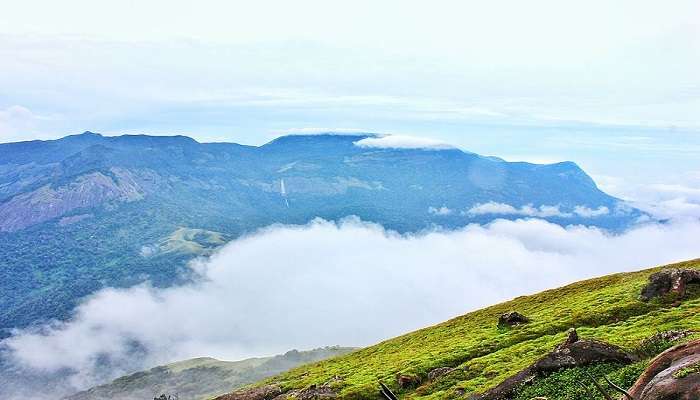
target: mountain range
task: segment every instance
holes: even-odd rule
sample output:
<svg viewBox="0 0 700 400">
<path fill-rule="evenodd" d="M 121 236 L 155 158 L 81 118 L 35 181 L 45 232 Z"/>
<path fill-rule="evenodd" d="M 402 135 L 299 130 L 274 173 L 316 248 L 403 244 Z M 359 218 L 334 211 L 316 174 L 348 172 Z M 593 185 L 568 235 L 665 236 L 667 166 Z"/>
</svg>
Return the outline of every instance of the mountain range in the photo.
<svg viewBox="0 0 700 400">
<path fill-rule="evenodd" d="M 126 287 L 148 280 L 158 288 L 190 280 L 189 259 L 208 255 L 228 241 L 271 224 L 304 224 L 317 217 L 335 221 L 353 215 L 403 233 L 439 227 L 454 228 L 473 223 L 485 224 L 497 218 L 542 218 L 561 225 L 584 224 L 615 231 L 630 227 L 643 213 L 598 189 L 594 181 L 572 161 L 541 165 L 483 156 L 447 146 L 425 147 L 398 146 L 376 134 L 332 134 L 284 136 L 258 147 L 229 143 L 200 143 L 186 136 L 125 135 L 113 137 L 87 132 L 54 140 L 0 144 L 0 276 L 0 339 L 12 329 L 56 318 L 65 320 L 80 299 L 106 286 Z"/>
</svg>

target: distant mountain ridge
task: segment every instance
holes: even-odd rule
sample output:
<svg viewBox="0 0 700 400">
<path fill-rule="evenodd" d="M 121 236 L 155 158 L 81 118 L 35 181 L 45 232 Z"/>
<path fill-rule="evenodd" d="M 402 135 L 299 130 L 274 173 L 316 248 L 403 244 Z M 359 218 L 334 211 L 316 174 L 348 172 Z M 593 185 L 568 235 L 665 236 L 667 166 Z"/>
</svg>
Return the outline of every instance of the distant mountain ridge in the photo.
<svg viewBox="0 0 700 400">
<path fill-rule="evenodd" d="M 334 346 L 305 351 L 292 350 L 282 355 L 254 358 L 238 361 L 222 361 L 211 358 L 197 358 L 164 365 L 121 377 L 109 383 L 85 390 L 67 397 L 63 400 L 148 400 L 162 394 L 177 395 L 180 400 L 202 400 L 226 393 L 234 389 L 283 372 L 297 366 L 346 354 L 356 349 L 345 347 Z"/>
<path fill-rule="evenodd" d="M 48 318 L 66 318 L 79 299 L 105 286 L 129 286 L 148 279 L 158 286 L 167 286 L 187 278 L 185 264 L 194 256 L 206 255 L 226 241 L 273 223 L 302 224 L 316 217 L 334 220 L 353 215 L 401 232 L 417 231 L 437 225 L 452 228 L 504 218 L 538 217 L 561 225 L 586 224 L 619 231 L 633 224 L 642 214 L 599 190 L 592 179 L 573 162 L 544 165 L 505 161 L 452 148 L 396 148 L 357 145 L 364 139 L 382 137 L 372 134 L 331 134 L 283 136 L 259 147 L 228 143 L 200 143 L 188 137 L 131 135 L 109 137 L 89 132 L 55 140 L 0 144 L 0 279 L 0 329 L 25 326 Z"/>
</svg>

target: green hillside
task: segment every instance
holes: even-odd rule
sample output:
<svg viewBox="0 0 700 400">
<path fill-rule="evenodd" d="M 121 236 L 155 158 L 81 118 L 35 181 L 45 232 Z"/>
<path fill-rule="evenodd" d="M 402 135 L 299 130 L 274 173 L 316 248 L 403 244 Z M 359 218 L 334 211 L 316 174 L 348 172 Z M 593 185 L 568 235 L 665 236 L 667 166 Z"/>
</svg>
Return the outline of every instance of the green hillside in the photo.
<svg viewBox="0 0 700 400">
<path fill-rule="evenodd" d="M 650 342 L 645 340 L 660 332 L 671 330 L 700 330 L 700 289 L 697 284 L 689 285 L 686 296 L 680 303 L 668 298 L 643 302 L 639 299 L 640 291 L 646 284 L 650 275 L 664 267 L 700 269 L 700 259 L 631 273 L 621 273 L 579 282 L 560 288 L 518 298 L 464 315 L 434 326 L 419 330 L 337 358 L 297 368 L 258 384 L 277 384 L 285 392 L 320 386 L 329 388 L 345 399 L 378 399 L 378 381 L 384 382 L 401 398 L 424 399 L 467 398 L 491 388 L 533 363 L 565 340 L 567 330 L 575 326 L 581 339 L 596 339 L 620 346 L 641 356 L 641 360 L 630 365 L 602 364 L 561 371 L 536 381 L 521 391 L 517 398 L 530 399 L 536 396 L 546 396 L 550 399 L 591 399 L 577 381 L 584 381 L 586 371 L 592 372 L 598 377 L 605 374 L 621 385 L 628 386 L 635 380 L 650 358 L 673 344 L 662 340 Z M 514 310 L 530 318 L 530 323 L 509 328 L 498 328 L 497 323 L 500 314 Z M 414 387 L 401 389 L 397 383 L 397 374 L 413 377 L 419 382 Z M 440 367 L 454 368 L 449 373 L 432 379 L 428 377 L 429 372 Z M 682 340 L 700 337 L 697 332 Z"/>
<path fill-rule="evenodd" d="M 352 348 L 334 346 L 305 351 L 292 350 L 284 354 L 271 357 L 252 358 L 240 361 L 222 361 L 211 358 L 198 358 L 172 363 L 121 377 L 108 384 L 98 386 L 71 396 L 64 400 L 148 400 L 163 394 L 178 395 L 180 400 L 195 400 L 208 398 L 228 392 L 236 388 L 285 371 L 301 364 L 313 362 L 348 353 Z"/>
</svg>

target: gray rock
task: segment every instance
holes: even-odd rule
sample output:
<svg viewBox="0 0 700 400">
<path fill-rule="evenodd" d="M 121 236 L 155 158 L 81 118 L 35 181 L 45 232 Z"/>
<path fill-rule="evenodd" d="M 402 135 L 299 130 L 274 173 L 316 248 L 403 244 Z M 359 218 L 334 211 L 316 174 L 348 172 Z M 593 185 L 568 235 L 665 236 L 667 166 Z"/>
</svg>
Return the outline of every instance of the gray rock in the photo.
<svg viewBox="0 0 700 400">
<path fill-rule="evenodd" d="M 594 340 L 579 340 L 578 335 L 574 329 L 570 329 L 566 340 L 547 355 L 525 369 L 507 379 L 499 385 L 484 393 L 478 398 L 482 400 L 503 400 L 510 399 L 517 388 L 530 383 L 538 377 L 565 368 L 578 367 L 600 362 L 619 362 L 627 364 L 636 361 L 636 357 L 625 352 L 617 346 Z"/>
<path fill-rule="evenodd" d="M 428 377 L 431 381 L 436 379 L 447 374 L 448 374 L 453 371 L 453 369 L 448 367 L 440 367 L 432 370 L 428 373 Z"/>
<path fill-rule="evenodd" d="M 273 384 L 240 390 L 214 398 L 216 400 L 270 400 L 279 396 L 282 395 L 282 389 L 278 385 Z"/>
<path fill-rule="evenodd" d="M 642 289 L 640 297 L 642 301 L 648 301 L 653 298 L 665 296 L 670 293 L 675 294 L 679 299 L 685 296 L 687 285 L 693 283 L 700 283 L 700 271 L 692 269 L 668 269 L 652 274 L 649 278 L 649 283 Z"/>
<path fill-rule="evenodd" d="M 498 325 L 500 327 L 508 326 L 511 327 L 521 325 L 529 322 L 529 319 L 524 315 L 514 311 L 510 311 L 501 315 L 499 318 Z"/>
</svg>

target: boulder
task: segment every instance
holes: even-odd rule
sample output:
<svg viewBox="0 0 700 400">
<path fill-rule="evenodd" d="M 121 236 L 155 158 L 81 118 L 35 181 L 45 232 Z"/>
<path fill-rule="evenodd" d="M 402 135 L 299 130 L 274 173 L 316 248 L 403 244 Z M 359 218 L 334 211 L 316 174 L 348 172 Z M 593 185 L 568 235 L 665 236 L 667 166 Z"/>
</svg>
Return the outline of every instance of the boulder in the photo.
<svg viewBox="0 0 700 400">
<path fill-rule="evenodd" d="M 520 325 L 528 323 L 529 319 L 524 315 L 514 311 L 513 311 L 502 314 L 499 318 L 498 323 L 498 327 L 503 327 L 507 326 L 511 327 Z"/>
<path fill-rule="evenodd" d="M 700 399 L 700 339 L 692 342 L 679 345 L 665 351 L 653 359 L 650 364 L 628 392 L 635 400 L 695 400 Z"/>
<path fill-rule="evenodd" d="M 538 372 L 533 364 L 525 369 L 510 377 L 505 380 L 500 384 L 484 393 L 474 398 L 477 400 L 510 400 L 516 389 L 524 385 L 531 383 L 538 376 Z"/>
<path fill-rule="evenodd" d="M 539 376 L 543 376 L 563 368 L 568 368 L 588 365 L 600 362 L 614 362 L 629 363 L 636 361 L 636 357 L 613 345 L 594 340 L 580 340 L 577 333 L 574 329 L 569 329 L 566 341 L 554 348 L 551 352 L 520 372 L 508 378 L 502 383 L 481 395 L 478 399 L 483 400 L 505 400 L 511 398 L 516 389 L 531 382 Z"/>
<path fill-rule="evenodd" d="M 649 282 L 642 290 L 640 296 L 641 300 L 648 301 L 653 298 L 664 296 L 670 293 L 676 295 L 679 299 L 685 296 L 687 285 L 693 283 L 700 283 L 700 270 L 688 269 L 666 269 L 653 274 L 649 278 Z"/>
<path fill-rule="evenodd" d="M 599 341 L 593 340 L 579 340 L 569 344 L 561 345 L 544 357 L 535 363 L 536 370 L 540 373 L 553 372 L 565 368 L 569 368 L 588 365 L 603 362 L 618 362 L 626 364 L 636 361 L 636 357 L 613 345 Z"/>
</svg>

